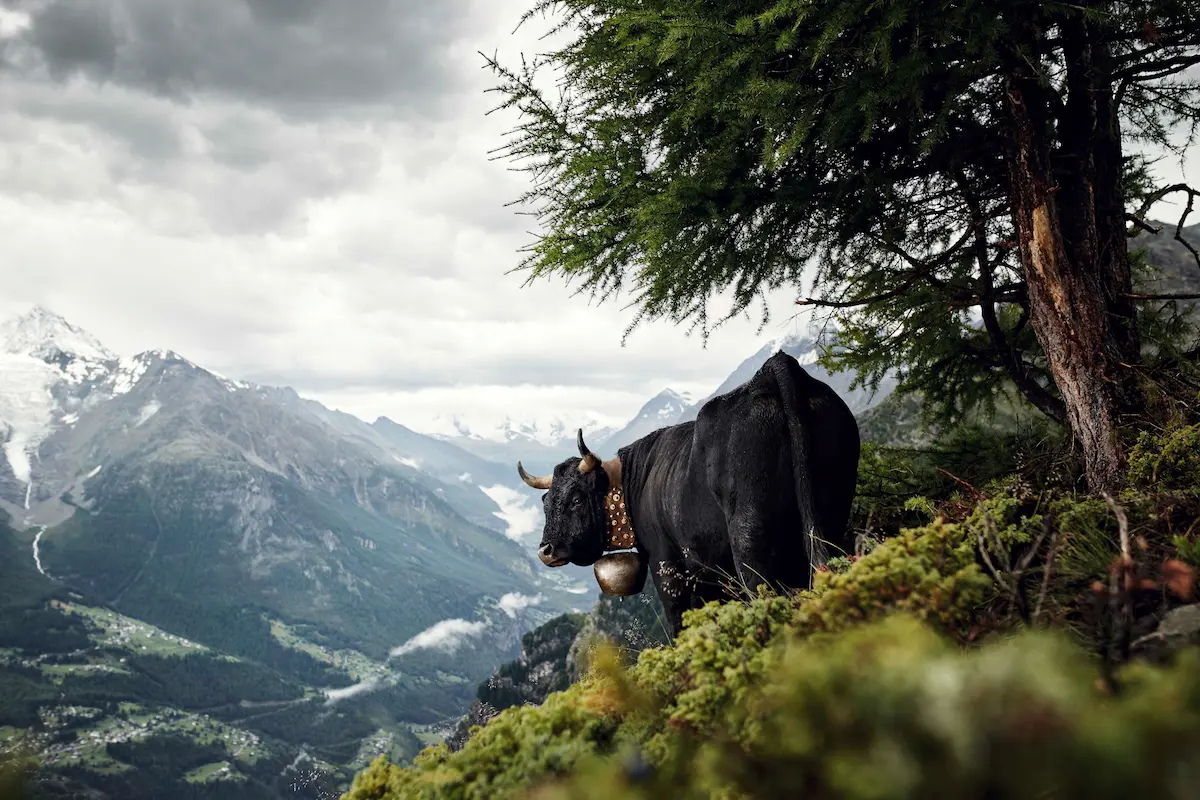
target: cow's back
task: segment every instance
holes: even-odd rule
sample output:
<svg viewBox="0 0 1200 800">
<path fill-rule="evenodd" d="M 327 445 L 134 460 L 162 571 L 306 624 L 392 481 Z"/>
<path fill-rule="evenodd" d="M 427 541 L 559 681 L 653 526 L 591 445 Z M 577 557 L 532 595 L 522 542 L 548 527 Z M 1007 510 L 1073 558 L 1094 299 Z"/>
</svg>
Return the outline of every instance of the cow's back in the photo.
<svg viewBox="0 0 1200 800">
<path fill-rule="evenodd" d="M 696 421 L 690 421 L 654 431 L 619 451 L 627 500 L 636 511 L 635 522 L 639 535 L 664 540 L 655 543 L 655 549 L 706 561 L 719 562 L 722 568 L 731 566 L 723 511 L 709 488 L 702 463 L 698 462 L 695 435 Z"/>
<path fill-rule="evenodd" d="M 833 551 L 853 552 L 852 538 L 847 530 L 856 481 L 860 443 L 857 423 L 850 409 L 831 387 L 809 375 L 791 355 L 776 352 L 747 382 L 706 402 L 699 412 L 694 433 L 698 454 L 706 462 L 711 483 L 719 488 L 723 480 L 726 492 L 738 492 L 738 483 L 730 475 L 750 475 L 756 481 L 770 480 L 776 488 L 773 497 L 763 500 L 782 526 L 794 526 L 796 538 L 806 526 L 799 514 L 796 482 L 793 478 L 797 448 L 793 446 L 789 418 L 798 421 L 806 436 L 801 468 L 806 469 L 815 513 Z"/>
</svg>

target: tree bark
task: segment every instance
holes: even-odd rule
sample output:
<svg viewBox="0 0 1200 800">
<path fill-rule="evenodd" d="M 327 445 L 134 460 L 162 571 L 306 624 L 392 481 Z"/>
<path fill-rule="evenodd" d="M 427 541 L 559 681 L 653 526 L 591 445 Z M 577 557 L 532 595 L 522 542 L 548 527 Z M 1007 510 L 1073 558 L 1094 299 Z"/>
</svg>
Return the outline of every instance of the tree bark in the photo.
<svg viewBox="0 0 1200 800">
<path fill-rule="evenodd" d="M 1054 96 L 1025 58 L 1014 58 L 1008 77 L 1007 96 L 1012 134 L 1009 175 L 1014 222 L 1027 283 L 1031 323 L 1066 407 L 1068 422 L 1082 454 L 1087 479 L 1092 492 L 1115 491 L 1124 481 L 1125 453 L 1117 431 L 1125 415 L 1139 406 L 1132 367 L 1138 361 L 1137 328 L 1130 299 L 1131 283 L 1125 240 L 1114 241 L 1112 218 L 1120 208 L 1120 229 L 1124 231 L 1124 204 L 1120 186 L 1120 140 L 1112 138 L 1116 126 L 1111 84 L 1102 65 L 1095 64 L 1096 51 L 1082 18 L 1062 23 L 1068 96 L 1053 127 Z M 1036 52 L 1036 33 L 1027 41 Z"/>
</svg>

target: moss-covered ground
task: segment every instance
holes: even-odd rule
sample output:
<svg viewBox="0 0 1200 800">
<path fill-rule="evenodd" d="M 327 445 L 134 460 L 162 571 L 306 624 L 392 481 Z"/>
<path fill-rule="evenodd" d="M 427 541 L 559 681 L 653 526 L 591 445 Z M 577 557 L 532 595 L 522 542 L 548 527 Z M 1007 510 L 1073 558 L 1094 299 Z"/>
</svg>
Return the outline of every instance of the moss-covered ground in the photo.
<svg viewBox="0 0 1200 800">
<path fill-rule="evenodd" d="M 913 457 L 870 447 L 865 454 L 856 517 L 862 547 L 817 573 L 812 591 L 707 606 L 687 614 L 685 629 L 672 645 L 645 649 L 632 667 L 613 652 L 596 652 L 586 678 L 538 706 L 507 709 L 475 732 L 461 752 L 430 746 L 408 767 L 380 758 L 356 778 L 346 800 L 413 798 L 871 798 L 1186 798 L 1200 785 L 1200 652 L 1189 647 L 1152 661 L 1138 656 L 1137 641 L 1171 609 L 1195 601 L 1200 510 L 1200 426 L 1179 425 L 1138 441 L 1131 454 L 1129 488 L 1118 497 L 1085 496 L 1052 447 L 1008 447 L 1023 463 L 971 470 L 946 455 Z"/>
</svg>

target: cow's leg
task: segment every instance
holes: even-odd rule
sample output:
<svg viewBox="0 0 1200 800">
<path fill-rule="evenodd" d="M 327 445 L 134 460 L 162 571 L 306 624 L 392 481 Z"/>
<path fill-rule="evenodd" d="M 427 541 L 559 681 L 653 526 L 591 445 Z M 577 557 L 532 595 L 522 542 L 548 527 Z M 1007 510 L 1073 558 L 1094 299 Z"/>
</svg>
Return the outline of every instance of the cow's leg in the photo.
<svg viewBox="0 0 1200 800">
<path fill-rule="evenodd" d="M 729 520 L 729 534 L 734 563 L 740 585 L 753 596 L 761 584 L 773 585 L 773 577 L 779 570 L 781 565 L 773 561 L 766 528 L 755 514 L 744 514 Z"/>
<path fill-rule="evenodd" d="M 651 562 L 650 570 L 663 608 L 672 638 L 678 635 L 682 627 L 683 612 L 693 607 L 693 591 L 683 559 L 678 557 L 657 558 Z"/>
</svg>

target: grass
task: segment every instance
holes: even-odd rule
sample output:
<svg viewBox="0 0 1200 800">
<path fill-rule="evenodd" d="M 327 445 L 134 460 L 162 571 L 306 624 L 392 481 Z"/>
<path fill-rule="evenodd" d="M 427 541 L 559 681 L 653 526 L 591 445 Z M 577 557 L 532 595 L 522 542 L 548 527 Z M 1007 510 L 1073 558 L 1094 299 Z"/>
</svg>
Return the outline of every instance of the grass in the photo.
<svg viewBox="0 0 1200 800">
<path fill-rule="evenodd" d="M 386 664 L 373 660 L 361 652 L 351 649 L 332 650 L 305 638 L 292 627 L 277 619 L 268 619 L 272 635 L 283 646 L 308 654 L 317 660 L 348 672 L 357 681 L 362 681 L 372 677 L 399 676 L 399 672 L 390 668 Z"/>
<path fill-rule="evenodd" d="M 255 734 L 229 725 L 205 715 L 187 713 L 173 708 L 146 709 L 133 703 L 122 703 L 119 715 L 97 718 L 93 724 L 77 729 L 78 739 L 74 742 L 40 747 L 43 764 L 55 766 L 79 766 L 98 771 L 122 767 L 107 756 L 106 745 L 111 742 L 144 740 L 154 735 L 169 733 L 182 733 L 200 744 L 220 744 L 231 757 L 252 764 L 265 754 L 264 746 Z M 52 731 L 62 726 L 62 710 L 56 710 L 46 715 L 45 722 Z M 17 730 L 9 739 L 28 734 Z M 99 709 L 77 709 L 81 711 L 99 711 Z"/>
<path fill-rule="evenodd" d="M 227 760 L 203 765 L 190 771 L 183 778 L 189 783 L 200 784 L 226 780 L 238 781 L 245 779 Z"/>
<path fill-rule="evenodd" d="M 182 656 L 187 654 L 207 652 L 208 648 L 182 637 L 176 636 L 154 626 L 107 609 L 54 600 L 50 603 L 65 613 L 74 613 L 84 617 L 102 632 L 96 639 L 97 646 L 126 649 L 141 655 Z"/>
</svg>

